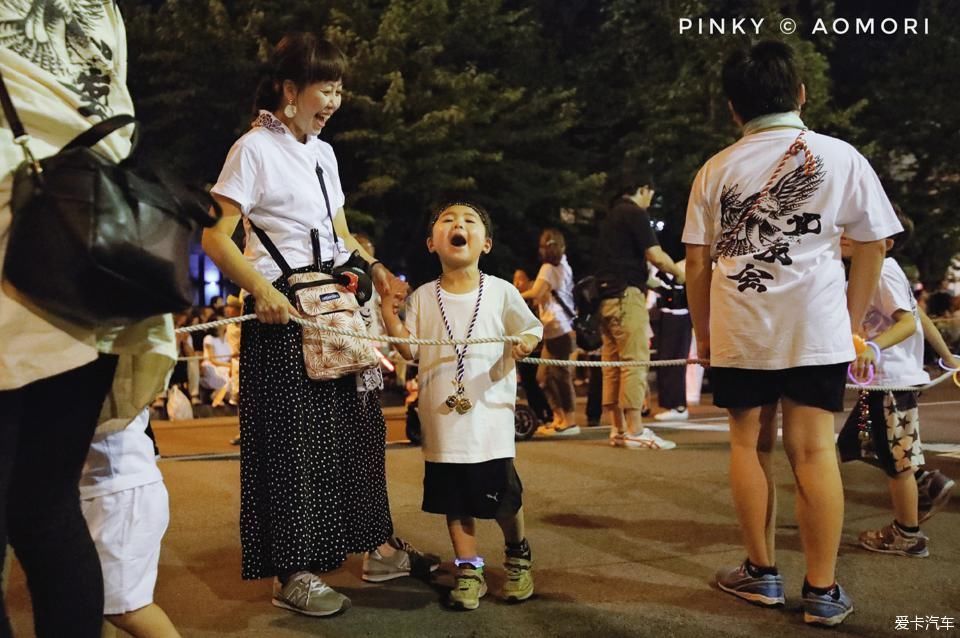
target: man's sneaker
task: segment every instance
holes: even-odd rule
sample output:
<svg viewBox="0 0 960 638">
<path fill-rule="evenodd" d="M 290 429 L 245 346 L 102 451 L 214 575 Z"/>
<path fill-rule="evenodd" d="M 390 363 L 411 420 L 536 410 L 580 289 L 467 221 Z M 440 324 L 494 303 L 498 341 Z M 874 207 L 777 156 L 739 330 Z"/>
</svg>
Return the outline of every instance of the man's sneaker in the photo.
<svg viewBox="0 0 960 638">
<path fill-rule="evenodd" d="M 636 449 L 668 450 L 676 447 L 676 443 L 672 441 L 661 438 L 648 428 L 644 428 L 642 432 L 638 435 L 626 434 L 623 438 L 623 444 L 625 448 Z"/>
<path fill-rule="evenodd" d="M 919 499 L 919 522 L 925 522 L 946 505 L 950 497 L 951 490 L 955 487 L 955 481 L 938 470 L 926 470 L 917 483 Z"/>
<path fill-rule="evenodd" d="M 581 433 L 581 429 L 578 425 L 572 424 L 574 425 L 569 425 L 563 428 L 556 428 L 554 431 L 557 436 L 570 436 L 577 435 Z"/>
<path fill-rule="evenodd" d="M 840 585 L 836 584 L 830 593 L 821 595 L 810 591 L 804 591 L 802 604 L 804 613 L 804 622 L 811 624 L 816 624 L 828 626 L 835 626 L 841 623 L 854 609 L 852 601 Z"/>
<path fill-rule="evenodd" d="M 739 567 L 728 569 L 722 569 L 716 573 L 716 582 L 719 588 L 724 591 L 754 604 L 769 607 L 783 605 L 785 601 L 783 582 L 782 577 L 778 574 L 766 574 L 754 577 L 748 572 L 746 560 Z"/>
<path fill-rule="evenodd" d="M 384 556 L 376 548 L 364 555 L 362 577 L 366 582 L 382 582 L 410 575 L 422 578 L 426 577 L 438 568 L 440 563 L 440 558 L 431 554 L 424 554 L 402 539 L 395 537 L 388 539 L 388 543 L 397 550 L 392 555 Z"/>
<path fill-rule="evenodd" d="M 454 587 L 449 594 L 448 603 L 451 608 L 463 610 L 473 610 L 478 608 L 480 599 L 487 593 L 487 587 L 483 574 L 483 567 L 477 568 L 467 562 L 457 566 L 456 581 Z"/>
<path fill-rule="evenodd" d="M 281 586 L 279 580 L 275 582 L 272 604 L 277 607 L 286 609 L 309 616 L 329 616 L 350 608 L 350 599 L 332 589 L 317 576 L 309 572 L 298 572 L 291 577 L 286 584 Z"/>
<path fill-rule="evenodd" d="M 534 583 L 531 571 L 532 560 L 523 558 L 507 556 L 504 565 L 507 578 L 503 587 L 503 598 L 508 602 L 521 602 L 530 598 L 534 592 Z"/>
<path fill-rule="evenodd" d="M 689 412 L 685 409 L 681 411 L 675 409 L 672 409 L 659 413 L 654 416 L 654 419 L 658 421 L 664 421 L 668 422 L 675 421 L 687 421 L 689 417 Z"/>
<path fill-rule="evenodd" d="M 871 551 L 913 557 L 927 557 L 929 553 L 927 546 L 927 538 L 921 531 L 914 535 L 908 535 L 903 533 L 896 524 L 891 523 L 878 530 L 870 530 L 862 532 L 859 537 L 860 546 Z"/>
<path fill-rule="evenodd" d="M 611 428 L 609 436 L 609 444 L 613 447 L 625 447 L 624 441 L 625 437 L 624 433 L 620 432 L 613 428 Z"/>
</svg>

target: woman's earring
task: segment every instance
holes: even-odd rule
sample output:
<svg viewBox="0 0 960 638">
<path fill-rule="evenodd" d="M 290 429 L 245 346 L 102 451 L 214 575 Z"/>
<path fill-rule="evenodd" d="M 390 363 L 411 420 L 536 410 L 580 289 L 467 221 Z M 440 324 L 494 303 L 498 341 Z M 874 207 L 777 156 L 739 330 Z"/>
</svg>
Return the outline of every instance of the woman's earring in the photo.
<svg viewBox="0 0 960 638">
<path fill-rule="evenodd" d="M 290 99 L 288 104 L 285 107 L 283 113 L 288 118 L 292 118 L 296 116 L 297 112 L 297 108 L 292 99 Z"/>
</svg>

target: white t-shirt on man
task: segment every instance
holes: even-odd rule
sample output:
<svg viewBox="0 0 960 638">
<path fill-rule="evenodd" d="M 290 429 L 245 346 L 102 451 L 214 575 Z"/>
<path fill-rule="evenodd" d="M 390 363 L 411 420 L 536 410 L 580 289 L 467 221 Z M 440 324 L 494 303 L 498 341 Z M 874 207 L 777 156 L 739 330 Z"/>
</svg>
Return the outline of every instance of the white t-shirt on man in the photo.
<svg viewBox="0 0 960 638">
<path fill-rule="evenodd" d="M 874 384 L 894 385 L 919 385 L 929 383 L 930 377 L 923 367 L 924 345 L 923 330 L 916 301 L 913 295 L 909 280 L 895 259 L 889 257 L 884 260 L 878 287 L 864 320 L 863 327 L 868 339 L 873 339 L 881 333 L 889 329 L 895 322 L 893 315 L 898 311 L 906 311 L 912 314 L 916 330 L 910 337 L 882 351 L 882 356 L 875 375 Z"/>
<path fill-rule="evenodd" d="M 468 345 L 464 360 L 465 370 L 463 379 L 465 395 L 474 406 L 463 416 L 445 405 L 445 401 L 456 390 L 457 360 L 454 346 L 413 346 L 413 357 L 418 359 L 419 413 L 422 427 L 424 459 L 429 462 L 476 463 L 515 456 L 514 416 L 517 388 L 516 365 L 511 355 L 512 343 L 491 343 Z M 542 326 L 511 283 L 485 274 L 483 293 L 472 338 L 528 335 L 542 336 Z M 419 287 L 407 300 L 405 325 L 413 337 L 428 339 L 449 339 L 436 296 L 436 285 L 433 281 Z M 478 289 L 464 294 L 454 294 L 440 290 L 453 338 L 466 338 L 477 300 Z"/>
<path fill-rule="evenodd" d="M 571 312 L 575 312 L 573 293 L 574 284 L 572 270 L 564 254 L 558 265 L 543 263 L 535 279 L 544 281 L 550 286 L 551 292 L 539 309 L 540 319 L 544 327 L 544 339 L 552 339 L 563 335 L 573 330 Z M 565 310 L 557 300 L 554 293 L 559 296 L 569 311 Z"/>
<path fill-rule="evenodd" d="M 331 145 L 309 134 L 306 143 L 299 142 L 277 118 L 267 111 L 260 111 L 252 129 L 235 142 L 228 155 L 217 182 L 210 191 L 238 203 L 244 218 L 246 237 L 245 257 L 270 282 L 283 274 L 249 225 L 251 221 L 267 234 L 292 269 L 314 264 L 310 231 L 315 228 L 320 231 L 321 261 L 333 260 L 336 266 L 346 262 L 349 256 L 342 237 L 334 247 L 332 220 L 328 215 L 316 168 L 321 168 L 330 206 L 330 215 L 335 218 L 346 202 L 339 178 L 337 161 Z"/>
<path fill-rule="evenodd" d="M 788 160 L 777 180 L 746 223 L 740 223 L 800 130 L 784 127 L 748 134 L 710 159 L 699 171 L 692 186 L 682 240 L 686 244 L 709 245 L 716 264 L 712 276 L 710 300 L 710 358 L 713 366 L 770 370 L 847 362 L 854 359 L 839 242 L 842 233 L 857 241 L 872 241 L 889 237 L 902 229 L 877 177 L 867 160 L 846 142 L 808 130 L 804 137 L 816 163 L 810 176 L 804 173 L 802 152 Z"/>
</svg>

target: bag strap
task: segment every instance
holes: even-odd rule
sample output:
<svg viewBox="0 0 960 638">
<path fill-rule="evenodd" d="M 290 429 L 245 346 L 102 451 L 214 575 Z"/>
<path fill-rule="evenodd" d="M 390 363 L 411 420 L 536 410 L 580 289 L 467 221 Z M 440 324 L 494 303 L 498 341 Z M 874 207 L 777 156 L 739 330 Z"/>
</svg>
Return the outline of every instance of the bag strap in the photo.
<svg viewBox="0 0 960 638">
<path fill-rule="evenodd" d="M 38 179 L 42 172 L 42 168 L 40 164 L 33 155 L 28 144 L 30 138 L 25 129 L 13 104 L 12 99 L 6 86 L 5 80 L 0 72 L 0 100 L 5 118 L 10 126 L 14 139 L 15 143 L 21 146 L 26 160 L 31 167 Z"/>
<path fill-rule="evenodd" d="M 3 113 L 13 133 L 15 140 L 22 138 L 27 137 L 27 134 L 12 101 L 4 80 L 2 74 L 0 74 L 0 102 L 2 102 Z"/>
<path fill-rule="evenodd" d="M 551 294 L 571 320 L 575 320 L 578 316 L 571 310 L 554 289 L 551 289 Z"/>
<path fill-rule="evenodd" d="M 321 188 L 328 216 L 331 226 L 331 231 L 333 236 L 334 250 L 336 252 L 339 242 L 334 224 L 327 190 L 325 184 L 323 171 L 319 163 L 317 163 L 315 169 Z M 319 255 L 317 255 L 317 259 L 319 259 Z"/>
<path fill-rule="evenodd" d="M 249 224 L 260 240 L 263 245 L 279 267 L 283 273 L 284 277 L 288 278 L 293 274 L 292 270 L 275 245 L 266 233 L 261 229 L 251 220 L 247 218 Z"/>
<path fill-rule="evenodd" d="M 91 148 L 115 131 L 131 124 L 135 126 L 131 141 L 131 155 L 135 149 L 138 139 L 138 121 L 130 114 L 119 114 L 103 120 L 92 126 L 69 142 L 61 151 L 64 151 L 79 147 Z"/>
</svg>

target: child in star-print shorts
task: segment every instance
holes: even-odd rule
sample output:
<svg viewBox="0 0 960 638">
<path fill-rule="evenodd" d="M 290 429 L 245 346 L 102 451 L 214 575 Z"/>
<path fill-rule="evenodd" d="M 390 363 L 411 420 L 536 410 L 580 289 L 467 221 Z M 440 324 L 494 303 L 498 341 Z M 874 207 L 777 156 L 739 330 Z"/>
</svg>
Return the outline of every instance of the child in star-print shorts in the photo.
<svg viewBox="0 0 960 638">
<path fill-rule="evenodd" d="M 842 461 L 862 460 L 880 467 L 887 473 L 895 520 L 880 529 L 864 531 L 859 536 L 859 545 L 871 551 L 913 557 L 929 556 L 928 538 L 918 527 L 933 511 L 921 512 L 918 484 L 923 485 L 939 473 L 921 470 L 924 463 L 918 416 L 918 391 L 904 389 L 929 383 L 929 376 L 923 367 L 924 338 L 925 334 L 947 365 L 957 365 L 936 329 L 916 304 L 909 281 L 895 259 L 888 257 L 884 260 L 878 287 L 862 325 L 862 331 L 870 341 L 852 365 L 854 370 L 862 376 L 871 365 L 875 373 L 872 385 L 905 388 L 898 391 L 864 389 L 837 440 Z M 902 247 L 913 225 L 897 211 L 905 230 L 886 240 L 888 254 Z M 850 242 L 845 237 L 840 243 L 844 257 L 851 252 Z"/>
</svg>

